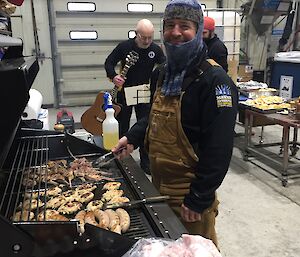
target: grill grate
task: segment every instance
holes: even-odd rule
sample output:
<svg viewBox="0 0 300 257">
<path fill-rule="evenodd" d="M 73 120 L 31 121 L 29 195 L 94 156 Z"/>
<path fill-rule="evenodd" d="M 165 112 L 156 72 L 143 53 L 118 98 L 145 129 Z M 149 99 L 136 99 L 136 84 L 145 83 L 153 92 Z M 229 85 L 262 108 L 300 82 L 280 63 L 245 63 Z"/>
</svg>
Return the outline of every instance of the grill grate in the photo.
<svg viewBox="0 0 300 257">
<path fill-rule="evenodd" d="M 21 216 L 23 215 L 24 205 L 24 200 L 21 206 L 17 204 L 22 200 L 24 192 L 32 192 L 28 198 L 28 203 L 31 207 L 33 200 L 32 194 L 34 191 L 38 193 L 42 191 L 41 185 L 42 185 L 41 181 L 42 177 L 37 175 L 39 171 L 44 168 L 43 163 L 48 160 L 48 154 L 49 150 L 48 145 L 48 136 L 41 136 L 37 137 L 23 137 L 19 139 L 16 152 L 9 172 L 7 173 L 8 179 L 2 195 L 3 195 L 0 206 L 0 214 L 9 218 L 9 214 L 13 213 L 14 218 L 18 208 L 21 212 Z M 42 186 L 47 189 L 47 182 Z M 36 211 L 40 207 L 38 201 Z M 47 169 L 44 169 L 46 176 L 47 174 Z M 27 183 L 22 184 L 22 181 L 26 181 Z"/>
<path fill-rule="evenodd" d="M 44 217 L 46 217 L 46 208 L 41 208 L 43 204 L 47 202 L 47 191 L 48 187 L 47 180 L 43 180 L 41 174 L 48 175 L 48 171 L 46 163 L 49 161 L 49 140 L 53 137 L 57 137 L 57 135 L 43 135 L 41 136 L 36 136 L 22 137 L 18 140 L 16 150 L 10 171 L 6 173 L 8 177 L 6 185 L 3 192 L 0 207 L 0 213 L 9 219 L 13 217 L 15 222 L 20 221 L 16 219 L 16 213 L 18 214 L 22 221 L 30 221 L 32 217 L 30 217 L 30 212 L 34 212 L 36 218 L 41 210 L 44 212 Z M 133 208 L 128 210 L 131 220 L 131 225 L 129 230 L 123 234 L 132 239 L 138 239 L 144 237 L 148 237 L 156 235 L 145 215 L 141 209 L 135 209 Z M 124 178 L 122 178 L 125 195 L 133 200 L 134 198 L 129 186 L 124 182 Z M 120 178 L 121 173 L 115 162 L 111 169 L 117 170 L 119 171 L 113 173 Z M 36 197 L 32 195 L 37 193 L 38 195 L 37 199 L 41 199 L 41 202 L 37 201 L 36 209 L 31 207 L 34 202 Z M 95 155 L 83 154 L 79 157 L 95 157 Z M 29 203 L 30 209 L 24 206 Z M 24 179 L 28 183 L 21 184 Z M 26 203 L 24 197 L 26 193 Z M 31 183 L 34 179 L 35 183 Z M 94 183 L 98 185 L 102 183 Z M 42 196 L 42 192 L 46 192 Z M 44 223 L 48 221 L 43 221 Z"/>
<path fill-rule="evenodd" d="M 130 238 L 135 239 L 139 239 L 143 237 L 146 237 L 155 236 L 155 234 L 151 227 L 149 226 L 145 216 L 139 211 L 136 209 L 131 209 L 129 212 L 130 217 L 131 221 L 130 229 L 125 233 L 123 234 Z"/>
</svg>

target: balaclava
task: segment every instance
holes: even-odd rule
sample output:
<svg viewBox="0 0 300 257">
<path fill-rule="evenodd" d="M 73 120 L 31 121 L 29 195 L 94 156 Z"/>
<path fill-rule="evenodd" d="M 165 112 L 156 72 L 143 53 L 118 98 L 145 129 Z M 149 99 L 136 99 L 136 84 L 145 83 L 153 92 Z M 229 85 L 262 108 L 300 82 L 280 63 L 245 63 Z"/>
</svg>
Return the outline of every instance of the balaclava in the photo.
<svg viewBox="0 0 300 257">
<path fill-rule="evenodd" d="M 202 49 L 203 45 L 202 33 L 203 29 L 203 14 L 201 6 L 197 0 L 171 0 L 167 5 L 165 10 L 163 19 L 164 21 L 172 19 L 180 19 L 189 20 L 195 22 L 197 26 L 197 32 L 195 36 L 191 41 L 185 42 L 181 44 L 175 45 L 164 41 L 166 51 L 167 59 L 166 75 L 162 86 L 161 91 L 164 95 L 175 96 L 181 94 L 181 89 L 184 76 L 188 67 L 191 63 L 200 53 Z"/>
</svg>

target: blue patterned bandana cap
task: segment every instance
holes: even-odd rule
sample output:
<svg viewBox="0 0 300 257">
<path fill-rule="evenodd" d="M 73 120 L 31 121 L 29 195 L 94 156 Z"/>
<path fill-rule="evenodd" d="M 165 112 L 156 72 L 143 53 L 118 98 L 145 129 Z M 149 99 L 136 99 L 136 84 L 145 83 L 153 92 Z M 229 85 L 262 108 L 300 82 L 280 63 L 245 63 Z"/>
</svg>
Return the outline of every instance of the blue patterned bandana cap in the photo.
<svg viewBox="0 0 300 257">
<path fill-rule="evenodd" d="M 197 26 L 197 32 L 195 36 L 191 41 L 185 42 L 181 44 L 174 45 L 165 41 L 164 42 L 167 58 L 166 74 L 161 90 L 162 94 L 166 96 L 176 96 L 181 94 L 182 83 L 188 67 L 192 62 L 195 58 L 199 56 L 202 50 L 203 46 L 203 40 L 202 36 L 203 28 L 203 13 L 200 5 L 198 1 L 194 0 L 171 0 L 167 5 L 165 11 L 163 20 L 176 19 L 180 19 L 189 20 L 195 22 Z"/>
</svg>

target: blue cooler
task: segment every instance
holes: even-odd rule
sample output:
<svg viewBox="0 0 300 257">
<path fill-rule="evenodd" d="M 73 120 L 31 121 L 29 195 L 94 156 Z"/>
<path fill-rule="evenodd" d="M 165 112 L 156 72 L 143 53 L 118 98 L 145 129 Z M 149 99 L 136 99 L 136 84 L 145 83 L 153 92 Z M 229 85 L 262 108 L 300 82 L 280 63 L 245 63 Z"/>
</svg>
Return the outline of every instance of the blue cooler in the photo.
<svg viewBox="0 0 300 257">
<path fill-rule="evenodd" d="M 280 96 L 287 99 L 294 98 L 300 96 L 300 55 L 299 57 L 287 58 L 276 58 L 272 65 L 271 74 L 271 79 L 270 86 L 279 90 Z"/>
</svg>

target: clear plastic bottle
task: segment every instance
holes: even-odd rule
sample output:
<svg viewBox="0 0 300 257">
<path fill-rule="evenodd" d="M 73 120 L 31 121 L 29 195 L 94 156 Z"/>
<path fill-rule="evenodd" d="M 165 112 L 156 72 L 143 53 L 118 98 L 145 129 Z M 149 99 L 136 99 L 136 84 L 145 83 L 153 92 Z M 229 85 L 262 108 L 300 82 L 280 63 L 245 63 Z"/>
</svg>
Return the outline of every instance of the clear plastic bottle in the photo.
<svg viewBox="0 0 300 257">
<path fill-rule="evenodd" d="M 114 116 L 115 110 L 113 109 L 112 102 L 112 98 L 110 94 L 109 93 L 105 93 L 104 97 L 106 118 L 103 122 L 102 126 L 103 130 L 103 147 L 108 150 L 111 150 L 118 143 L 119 139 L 119 126 L 118 122 L 115 118 Z"/>
</svg>

